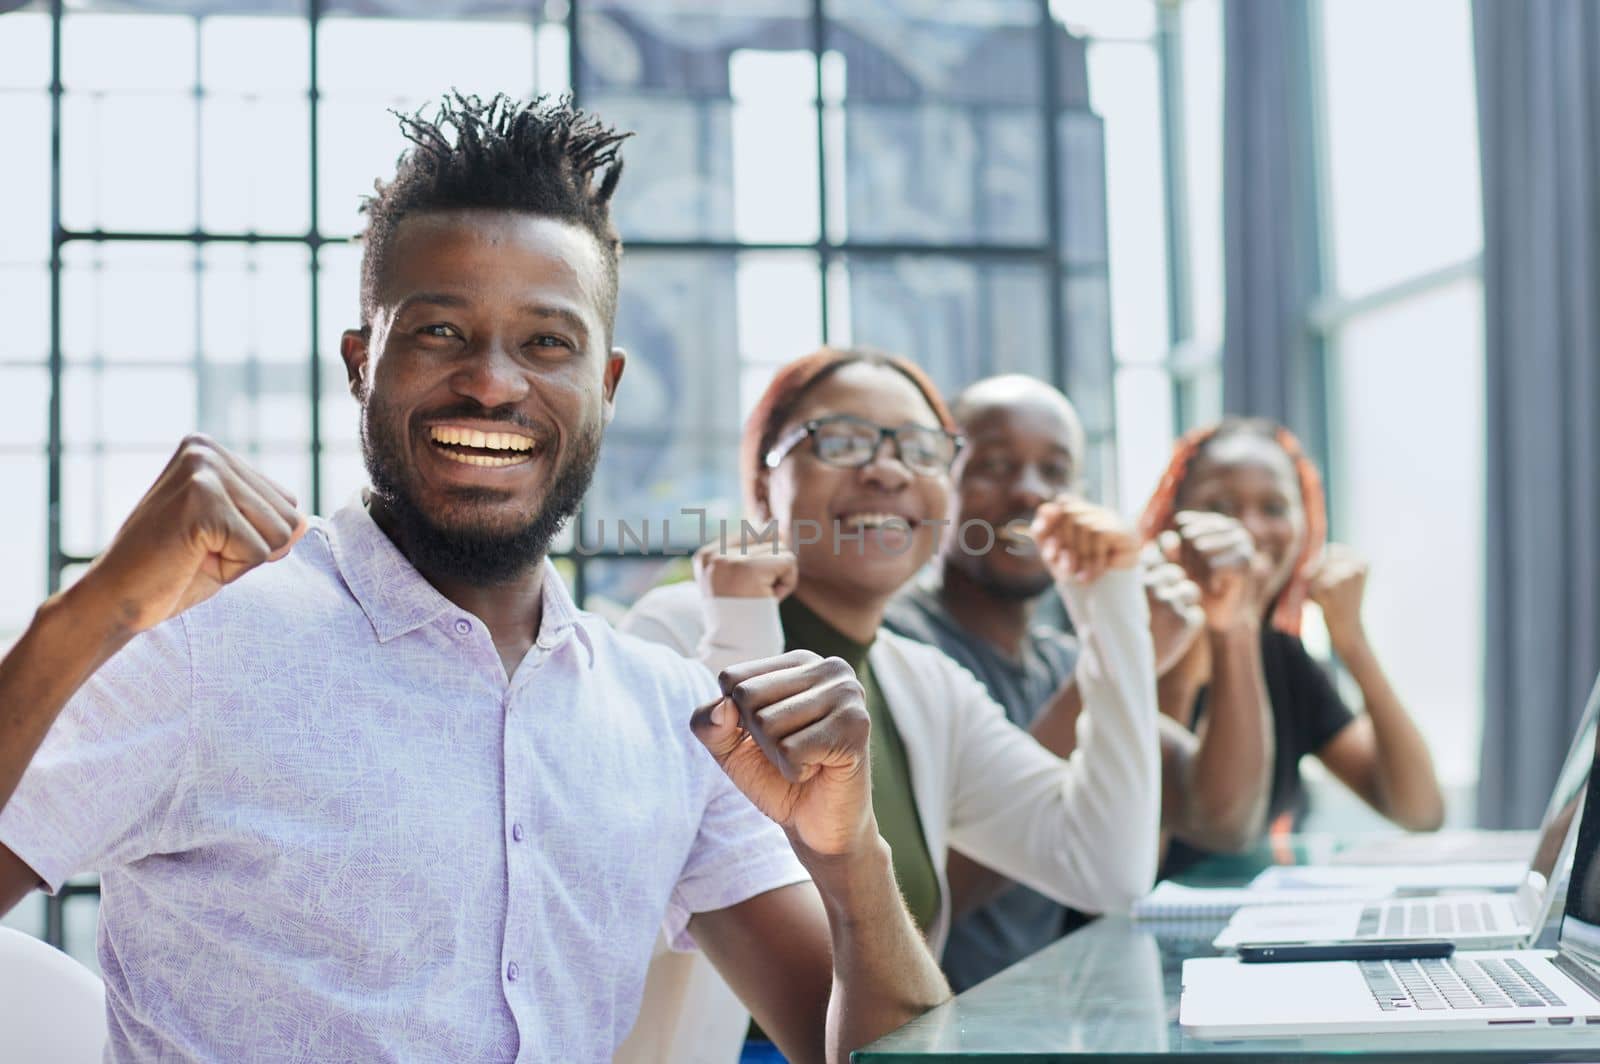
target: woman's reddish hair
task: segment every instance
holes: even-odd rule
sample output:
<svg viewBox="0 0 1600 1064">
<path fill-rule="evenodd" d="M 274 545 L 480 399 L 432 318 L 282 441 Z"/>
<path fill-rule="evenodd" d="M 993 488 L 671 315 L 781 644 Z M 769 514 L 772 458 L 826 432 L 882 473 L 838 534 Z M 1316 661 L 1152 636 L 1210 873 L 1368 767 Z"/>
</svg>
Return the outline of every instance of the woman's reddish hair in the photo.
<svg viewBox="0 0 1600 1064">
<path fill-rule="evenodd" d="M 1320 474 L 1296 438 L 1287 428 L 1265 419 L 1229 417 L 1216 424 L 1192 430 L 1176 443 L 1173 455 L 1141 517 L 1138 529 L 1147 543 L 1172 526 L 1177 509 L 1177 501 L 1195 459 L 1212 443 L 1235 435 L 1255 435 L 1276 443 L 1289 458 L 1297 479 L 1305 518 L 1306 538 L 1286 584 L 1277 597 L 1272 614 L 1272 624 L 1281 631 L 1296 636 L 1300 634 L 1302 611 L 1309 592 L 1310 573 L 1325 545 L 1327 533 L 1325 494 Z"/>
</svg>

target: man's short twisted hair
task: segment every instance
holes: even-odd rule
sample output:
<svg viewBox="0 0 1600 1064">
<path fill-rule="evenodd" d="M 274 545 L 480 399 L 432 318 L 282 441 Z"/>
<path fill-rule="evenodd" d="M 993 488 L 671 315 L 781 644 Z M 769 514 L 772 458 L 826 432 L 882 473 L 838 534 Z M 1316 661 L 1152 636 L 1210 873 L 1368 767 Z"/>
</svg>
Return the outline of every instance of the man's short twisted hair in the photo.
<svg viewBox="0 0 1600 1064">
<path fill-rule="evenodd" d="M 398 223 L 409 215 L 454 209 L 481 208 L 519 211 L 572 223 L 592 233 L 601 248 L 608 275 L 602 311 L 608 331 L 614 322 L 621 241 L 610 217 L 610 203 L 622 172 L 619 144 L 627 137 L 574 107 L 570 98 L 538 97 L 523 105 L 500 93 L 488 101 L 454 92 L 443 97 L 431 119 L 422 108 L 414 115 L 398 115 L 403 133 L 412 144 L 400 157 L 393 181 L 375 181 L 375 192 L 361 207 L 367 218 L 361 276 L 361 318 L 368 325 L 375 308 L 378 281 Z"/>
</svg>

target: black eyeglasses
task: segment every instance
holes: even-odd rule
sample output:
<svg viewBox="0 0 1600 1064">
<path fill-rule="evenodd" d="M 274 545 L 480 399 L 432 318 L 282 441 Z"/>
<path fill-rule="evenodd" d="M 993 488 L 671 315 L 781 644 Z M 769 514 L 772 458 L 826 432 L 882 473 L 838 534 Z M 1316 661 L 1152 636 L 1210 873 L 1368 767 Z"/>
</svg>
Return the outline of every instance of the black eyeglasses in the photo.
<svg viewBox="0 0 1600 1064">
<path fill-rule="evenodd" d="M 913 473 L 924 476 L 935 476 L 947 473 L 965 441 L 961 436 L 939 429 L 916 425 L 885 427 L 852 415 L 838 414 L 810 420 L 781 436 L 764 458 L 766 467 L 774 470 L 803 440 L 811 439 L 813 452 L 819 461 L 834 467 L 852 469 L 863 467 L 871 462 L 885 439 L 893 440 L 896 458 Z"/>
</svg>

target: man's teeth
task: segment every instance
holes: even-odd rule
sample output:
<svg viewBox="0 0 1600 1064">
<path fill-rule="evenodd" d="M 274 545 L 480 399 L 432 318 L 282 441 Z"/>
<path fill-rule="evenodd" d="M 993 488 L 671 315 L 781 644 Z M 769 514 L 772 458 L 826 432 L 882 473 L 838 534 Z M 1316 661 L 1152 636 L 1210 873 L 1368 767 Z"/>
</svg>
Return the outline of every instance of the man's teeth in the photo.
<svg viewBox="0 0 1600 1064">
<path fill-rule="evenodd" d="M 885 513 L 861 513 L 849 515 L 842 519 L 844 523 L 852 527 L 865 528 L 879 528 L 892 522 L 899 528 L 909 528 L 911 524 L 910 520 L 902 515 Z"/>
<path fill-rule="evenodd" d="M 526 459 L 522 457 L 509 457 L 467 454 L 448 452 L 443 452 L 445 457 L 462 463 L 488 467 L 500 467 L 518 464 Z"/>
<path fill-rule="evenodd" d="M 447 426 L 436 426 L 431 429 L 431 438 L 437 442 L 480 449 L 525 452 L 532 451 L 534 442 L 530 437 L 520 434 L 497 432 L 484 432 L 472 429 Z"/>
</svg>

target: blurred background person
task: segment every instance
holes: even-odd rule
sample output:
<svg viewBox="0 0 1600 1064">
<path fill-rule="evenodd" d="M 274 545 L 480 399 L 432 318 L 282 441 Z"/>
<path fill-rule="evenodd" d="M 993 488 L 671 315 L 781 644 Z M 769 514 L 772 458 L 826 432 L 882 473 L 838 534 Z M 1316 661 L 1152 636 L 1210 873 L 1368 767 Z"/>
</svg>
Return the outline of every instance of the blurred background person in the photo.
<svg viewBox="0 0 1600 1064">
<path fill-rule="evenodd" d="M 1309 753 L 1377 812 L 1409 830 L 1434 830 L 1444 822 L 1444 802 L 1426 743 L 1391 685 L 1368 640 L 1360 615 L 1368 568 L 1349 547 L 1326 543 L 1326 516 L 1320 476 L 1289 430 L 1262 419 L 1229 418 L 1183 437 L 1141 519 L 1141 532 L 1206 585 L 1199 557 L 1206 543 L 1232 536 L 1251 576 L 1242 590 L 1240 621 L 1257 630 L 1258 668 L 1265 681 L 1275 732 L 1268 820 L 1271 831 L 1290 831 L 1307 810 L 1299 759 Z M 1199 641 L 1160 682 L 1161 712 L 1190 727 L 1203 728 L 1218 694 L 1215 682 L 1220 663 L 1210 644 Z M 1308 600 L 1321 607 L 1333 648 L 1361 691 L 1366 712 L 1355 715 L 1300 639 L 1302 609 Z M 1168 851 L 1168 872 L 1186 867 L 1202 852 L 1179 838 Z"/>
</svg>

